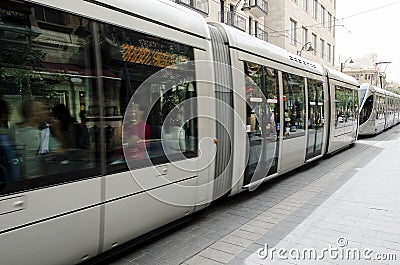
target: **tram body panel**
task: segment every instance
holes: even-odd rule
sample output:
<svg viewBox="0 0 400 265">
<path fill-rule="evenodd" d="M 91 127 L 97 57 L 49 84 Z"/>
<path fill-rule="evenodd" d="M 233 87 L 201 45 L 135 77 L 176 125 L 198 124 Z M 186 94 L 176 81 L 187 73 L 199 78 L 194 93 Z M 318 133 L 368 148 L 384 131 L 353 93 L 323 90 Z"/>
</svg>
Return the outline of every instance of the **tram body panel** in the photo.
<svg viewBox="0 0 400 265">
<path fill-rule="evenodd" d="M 329 144 L 327 153 L 332 153 L 348 146 L 356 141 L 358 132 L 358 106 L 359 102 L 358 97 L 358 92 L 359 86 L 355 79 L 339 72 L 333 69 L 327 68 L 330 88 L 330 102 L 331 107 L 330 111 L 331 115 Z"/>
<path fill-rule="evenodd" d="M 72 214 L 59 218 L 41 222 L 35 225 L 26 227 L 10 232 L 1 235 L 0 243 L 2 247 L 0 251 L 2 259 L 2 264 L 41 264 L 46 265 L 61 264 L 77 264 L 85 260 L 95 257 L 98 253 L 98 243 L 100 240 L 99 230 L 100 226 L 99 220 L 100 216 L 100 206 L 82 211 L 78 214 Z"/>
<path fill-rule="evenodd" d="M 120 245 L 132 239 L 151 231 L 156 227 L 160 227 L 192 213 L 194 209 L 196 194 L 197 176 L 195 175 L 187 180 L 182 181 L 163 186 L 159 186 L 161 179 L 169 177 L 163 173 L 151 172 L 154 174 L 150 174 L 149 170 L 144 170 L 139 173 L 140 170 L 136 172 L 122 173 L 126 176 L 114 176 L 115 178 L 120 177 L 130 178 L 132 180 L 131 173 L 138 178 L 142 177 L 147 179 L 154 178 L 157 185 L 155 189 L 146 190 L 143 186 L 138 194 L 131 194 L 112 201 L 108 202 L 105 208 L 104 225 L 104 238 L 102 251 L 106 251 L 112 248 Z M 121 188 L 123 185 L 109 185 L 110 192 L 114 188 Z M 178 174 L 174 174 L 174 171 L 167 174 L 176 177 Z M 133 186 L 131 181 L 128 186 Z"/>
<path fill-rule="evenodd" d="M 246 173 L 248 176 L 248 169 L 245 167 L 255 162 L 259 163 L 261 156 L 271 159 L 276 158 L 275 163 L 276 171 L 267 175 L 272 163 L 262 162 L 262 166 L 258 170 L 262 171 L 262 175 L 266 178 L 275 175 L 279 172 L 280 154 L 280 132 L 276 130 L 276 126 L 279 126 L 281 119 L 280 110 L 277 111 L 277 114 L 264 124 L 261 118 L 246 116 L 251 114 L 245 112 L 249 104 L 255 104 L 257 98 L 260 100 L 260 104 L 269 105 L 270 109 L 274 109 L 273 105 L 278 102 L 278 98 L 280 98 L 279 83 L 275 83 L 276 87 L 274 91 L 270 91 L 271 94 L 269 98 L 264 94 L 258 98 L 254 95 L 253 99 L 249 99 L 246 103 L 246 98 L 251 97 L 246 90 L 246 84 L 254 84 L 251 75 L 242 76 L 235 76 L 235 110 L 241 121 L 235 124 L 236 128 L 235 147 L 240 146 L 240 153 L 234 151 L 234 157 L 236 164 L 234 172 L 243 172 L 235 177 L 240 179 L 236 181 L 238 188 L 233 190 L 232 194 L 244 191 L 243 187 L 261 180 L 251 177 L 247 180 Z M 275 71 L 274 74 L 281 76 L 278 72 L 281 64 L 268 60 L 267 58 L 248 53 L 240 49 L 232 49 L 232 58 L 234 58 L 232 67 L 246 74 L 245 68 L 248 63 L 258 67 Z M 252 137 L 248 138 L 251 130 L 255 130 L 253 122 L 261 122 L 269 134 L 262 137 L 266 140 L 257 139 Z M 262 141 L 265 141 L 264 149 L 262 149 Z M 262 90 L 262 84 L 256 85 Z M 266 104 L 264 99 L 271 103 Z M 245 149 L 248 143 L 250 146 Z"/>
<path fill-rule="evenodd" d="M 282 78 L 294 73 L 303 81 L 303 103 L 301 115 L 305 115 L 302 119 L 303 125 L 301 132 L 293 127 L 291 132 L 289 126 L 285 127 L 284 116 L 284 109 L 280 110 L 279 119 L 275 119 L 279 132 L 279 138 L 275 146 L 278 166 L 274 174 L 280 174 L 291 170 L 303 164 L 305 160 L 309 160 L 323 155 L 327 141 L 326 137 L 329 124 L 324 122 L 329 110 L 327 85 L 322 67 L 299 57 L 290 54 L 286 51 L 256 39 L 251 42 L 247 41 L 248 36 L 236 30 L 230 28 L 225 25 L 221 25 L 229 34 L 228 34 L 234 55 L 236 49 L 239 56 L 239 65 L 235 67 L 241 68 L 242 64 L 247 62 L 271 69 L 279 71 L 279 93 L 279 104 L 283 106 L 285 102 L 283 94 L 283 87 Z M 310 102 L 309 98 L 306 98 L 308 91 L 305 91 L 305 85 L 308 80 L 316 80 L 318 83 L 318 90 L 320 102 Z M 316 134 L 311 127 L 311 125 L 316 123 L 306 122 L 306 117 L 312 116 L 310 112 L 312 104 L 316 104 L 317 114 L 319 126 Z M 286 62 L 294 65 L 294 68 L 283 64 L 280 62 Z M 255 152 L 251 150 L 254 147 L 250 142 L 250 155 Z M 265 156 L 261 153 L 267 151 L 255 151 L 260 153 L 258 158 Z M 243 185 L 249 184 L 249 180 L 246 180 Z M 240 87 L 234 86 L 240 92 Z M 285 130 L 279 130 L 280 125 Z M 306 149 L 310 155 L 306 156 Z M 271 143 L 265 145 L 267 148 Z"/>
<path fill-rule="evenodd" d="M 204 21 L 195 16 L 195 22 L 200 24 L 191 29 L 183 28 L 197 35 L 197 38 L 166 27 L 160 29 L 158 25 L 152 25 L 145 29 L 146 34 L 149 32 L 154 35 L 167 39 L 176 45 L 180 44 L 191 46 L 194 50 L 194 59 L 201 62 L 194 65 L 195 74 L 190 81 L 199 80 L 194 87 L 198 98 L 193 98 L 197 103 L 190 103 L 193 110 L 198 116 L 195 135 L 200 142 L 195 142 L 197 153 L 196 158 L 186 159 L 139 168 L 130 168 L 130 172 L 105 176 L 105 195 L 104 238 L 102 251 L 106 251 L 129 240 L 142 235 L 156 228 L 188 215 L 207 206 L 212 201 L 214 161 L 212 159 L 215 155 L 215 126 L 210 119 L 203 117 L 215 117 L 214 101 L 210 102 L 214 97 L 212 83 L 213 69 L 211 64 L 202 62 L 212 60 L 210 53 L 209 33 Z M 176 14 L 176 19 L 172 22 L 170 13 L 166 18 L 176 29 L 181 28 L 176 23 L 182 23 L 181 16 L 190 17 L 191 14 Z M 135 23 L 131 22 L 125 26 L 136 30 Z M 201 102 L 204 97 L 209 99 L 205 102 Z M 191 92 L 189 87 L 185 93 Z M 160 150 L 165 147 L 157 146 Z M 199 38 L 198 36 L 205 37 L 206 39 Z M 164 9 L 162 14 L 167 14 Z M 190 22 L 187 26 L 189 26 L 194 22 Z"/>
<path fill-rule="evenodd" d="M 2 264 L 68 264 L 81 262 L 81 257 L 91 258 L 98 254 L 98 246 L 100 239 L 100 208 L 99 204 L 101 200 L 100 194 L 100 178 L 79 182 L 6 196 L 1 198 L 0 202 L 2 213 L 0 217 L 0 239 Z M 48 256 L 42 253 L 53 253 Z"/>
</svg>

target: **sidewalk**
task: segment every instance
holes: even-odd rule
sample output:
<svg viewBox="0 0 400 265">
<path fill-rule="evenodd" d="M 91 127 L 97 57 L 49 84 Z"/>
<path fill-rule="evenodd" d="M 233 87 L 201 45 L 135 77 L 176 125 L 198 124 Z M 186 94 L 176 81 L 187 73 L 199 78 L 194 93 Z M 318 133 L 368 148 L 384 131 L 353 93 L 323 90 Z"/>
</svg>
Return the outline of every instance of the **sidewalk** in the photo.
<svg viewBox="0 0 400 265">
<path fill-rule="evenodd" d="M 226 199 L 195 216 L 195 220 L 168 235 L 162 235 L 145 246 L 123 256 L 111 264 L 184 264 L 188 265 L 211 264 L 345 264 L 397 264 L 400 259 L 400 130 L 398 126 L 375 137 L 358 141 L 353 148 L 347 150 L 264 184 L 255 191 Z"/>
</svg>

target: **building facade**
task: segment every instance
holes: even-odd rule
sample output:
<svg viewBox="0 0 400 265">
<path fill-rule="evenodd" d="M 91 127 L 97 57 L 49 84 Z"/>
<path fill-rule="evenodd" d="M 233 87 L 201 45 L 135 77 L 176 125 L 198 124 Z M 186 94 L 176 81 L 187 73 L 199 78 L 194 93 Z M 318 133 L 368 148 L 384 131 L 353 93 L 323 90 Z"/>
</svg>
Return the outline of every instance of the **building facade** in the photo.
<svg viewBox="0 0 400 265">
<path fill-rule="evenodd" d="M 360 83 L 368 83 L 375 86 L 381 87 L 385 89 L 389 87 L 386 77 L 386 69 L 390 62 L 380 61 L 376 53 L 371 53 L 359 58 L 350 58 L 352 59 L 350 63 L 341 64 L 341 70 L 345 73 L 352 76 Z M 397 86 L 394 82 L 391 86 Z"/>
<path fill-rule="evenodd" d="M 335 63 L 335 29 L 336 7 L 336 0 L 281 0 L 277 1 L 271 0 L 171 0 L 195 10 L 203 14 L 207 21 L 214 22 L 222 22 L 239 29 L 252 35 L 306 58 L 328 66 L 333 67 Z"/>
<path fill-rule="evenodd" d="M 269 42 L 279 46 L 293 53 L 297 53 L 306 58 L 320 63 L 329 66 L 333 67 L 335 62 L 335 28 L 336 6 L 336 0 L 286 0 L 284 1 L 274 1 L 270 6 L 270 15 L 266 21 L 266 26 L 269 37 Z"/>
</svg>

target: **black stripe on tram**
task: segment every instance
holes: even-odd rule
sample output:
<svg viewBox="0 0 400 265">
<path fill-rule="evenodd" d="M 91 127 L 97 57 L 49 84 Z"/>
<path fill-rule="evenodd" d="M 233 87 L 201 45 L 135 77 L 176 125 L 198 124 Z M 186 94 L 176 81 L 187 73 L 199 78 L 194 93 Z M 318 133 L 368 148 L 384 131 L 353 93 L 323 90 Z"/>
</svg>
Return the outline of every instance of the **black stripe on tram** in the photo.
<svg viewBox="0 0 400 265">
<path fill-rule="evenodd" d="M 127 10 L 122 9 L 111 5 L 109 4 L 103 3 L 96 0 L 83 0 L 86 2 L 94 4 L 108 9 L 122 13 L 143 20 L 169 28 L 173 29 L 180 32 L 190 35 L 203 39 L 207 39 L 206 37 L 199 35 L 189 31 L 183 30 L 177 27 L 151 19 L 138 14 L 133 13 Z"/>
</svg>

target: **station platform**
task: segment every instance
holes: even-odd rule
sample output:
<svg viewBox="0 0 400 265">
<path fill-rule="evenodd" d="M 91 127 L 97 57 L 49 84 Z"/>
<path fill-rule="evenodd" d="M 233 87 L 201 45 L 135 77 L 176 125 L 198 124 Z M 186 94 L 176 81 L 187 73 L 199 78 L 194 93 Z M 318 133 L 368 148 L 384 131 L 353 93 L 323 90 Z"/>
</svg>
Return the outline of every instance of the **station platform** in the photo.
<svg viewBox="0 0 400 265">
<path fill-rule="evenodd" d="M 114 265 L 131 264 L 183 264 L 187 265 L 218 264 L 399 264 L 400 260 L 400 125 L 373 137 L 361 139 L 352 147 L 334 155 L 320 160 L 265 183 L 253 192 L 245 192 L 240 195 L 220 200 L 206 210 L 194 215 L 193 219 L 178 228 L 163 234 L 105 263 Z"/>
</svg>

